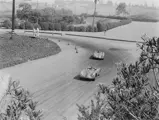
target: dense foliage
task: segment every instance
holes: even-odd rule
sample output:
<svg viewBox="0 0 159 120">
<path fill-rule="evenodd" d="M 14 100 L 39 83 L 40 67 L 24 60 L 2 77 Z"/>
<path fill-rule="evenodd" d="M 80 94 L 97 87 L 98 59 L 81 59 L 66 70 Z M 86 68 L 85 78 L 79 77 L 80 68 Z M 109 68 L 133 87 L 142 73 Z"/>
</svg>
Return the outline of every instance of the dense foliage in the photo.
<svg viewBox="0 0 159 120">
<path fill-rule="evenodd" d="M 121 4 L 120 2 L 116 9 L 116 14 L 119 15 L 124 14 L 122 15 L 127 15 L 128 13 L 126 9 L 126 3 L 122 2 Z"/>
<path fill-rule="evenodd" d="M 158 54 L 159 52 L 159 38 L 144 38 L 144 42 L 143 44 L 139 44 L 139 46 L 142 51 L 140 57 L 139 61 L 138 59 L 134 64 L 129 64 L 129 65 L 122 63 L 118 63 L 117 66 L 117 76 L 113 81 L 111 86 L 107 86 L 103 84 L 99 84 L 99 89 L 95 97 L 95 98 L 96 99 L 91 101 L 91 105 L 87 107 L 83 105 L 78 105 L 79 110 L 80 114 L 78 117 L 79 120 L 159 120 L 159 87 L 158 82 L 159 84 L 158 78 L 156 77 L 159 73 L 158 69 L 159 65 L 158 59 L 159 60 Z M 156 80 L 155 85 L 151 84 L 152 82 L 152 78 L 155 82 Z M 151 78 L 150 75 L 154 75 Z"/>
<path fill-rule="evenodd" d="M 10 96 L 10 103 L 8 103 L 6 111 L 4 113 L 0 113 L 0 120 L 25 120 L 23 119 L 28 120 L 41 120 L 42 115 L 40 111 L 36 109 L 37 104 L 38 103 L 33 101 L 31 96 L 29 92 L 21 87 L 19 83 L 19 82 L 14 81 L 10 81 L 9 84 L 7 92 L 5 96 Z"/>
<path fill-rule="evenodd" d="M 30 29 L 37 28 L 37 27 L 43 30 L 48 30 L 65 31 L 69 31 L 88 32 L 100 32 L 104 30 L 108 30 L 113 28 L 127 23 L 125 19 L 121 20 L 123 22 L 115 23 L 111 23 L 111 22 L 106 25 L 103 26 L 103 23 L 99 22 L 96 26 L 95 24 L 94 27 L 89 25 L 89 26 L 85 24 L 86 22 L 85 20 L 87 16 L 86 15 L 88 14 L 74 15 L 73 16 L 72 11 L 65 9 L 56 9 L 48 7 L 43 9 L 32 9 L 31 5 L 28 3 L 22 3 L 19 5 L 19 9 L 17 9 L 17 18 L 19 19 L 18 22 L 16 22 L 15 28 L 20 29 Z M 3 27 L 10 28 L 11 28 L 11 21 L 9 20 L 7 21 L 5 21 Z M 97 2 L 96 0 L 95 3 Z M 97 16 L 96 14 L 94 15 Z M 94 12 L 96 13 L 96 11 Z"/>
<path fill-rule="evenodd" d="M 12 24 L 10 20 L 5 20 L 2 25 L 2 27 L 4 27 L 8 29 L 12 27 Z"/>
<path fill-rule="evenodd" d="M 98 31 L 100 32 L 105 30 L 105 31 L 115 28 L 119 26 L 125 25 L 131 23 L 131 20 L 129 19 L 124 19 L 126 20 L 122 20 L 118 22 L 111 22 L 105 23 L 102 21 L 98 21 L 97 24 Z"/>
<path fill-rule="evenodd" d="M 22 3 L 19 5 L 19 9 L 17 9 L 17 18 L 18 18 L 23 22 L 20 22 L 19 28 L 22 29 L 22 28 L 29 29 L 33 29 L 33 28 L 36 23 L 36 28 L 38 25 L 41 29 L 46 30 L 67 30 L 66 27 L 68 25 L 79 24 L 83 24 L 84 22 L 84 17 L 82 16 L 73 15 L 72 12 L 72 11 L 65 9 L 56 9 L 48 7 L 43 9 L 32 9 L 31 5 L 28 3 Z M 51 27 L 48 26 L 51 25 Z M 53 27 L 54 26 L 56 27 Z"/>
</svg>

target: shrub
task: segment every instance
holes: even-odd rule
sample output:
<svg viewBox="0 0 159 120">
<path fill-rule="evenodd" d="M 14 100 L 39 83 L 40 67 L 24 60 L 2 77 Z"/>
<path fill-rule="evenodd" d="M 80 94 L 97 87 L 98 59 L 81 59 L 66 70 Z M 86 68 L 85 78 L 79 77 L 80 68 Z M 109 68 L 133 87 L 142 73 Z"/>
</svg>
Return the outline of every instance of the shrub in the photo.
<svg viewBox="0 0 159 120">
<path fill-rule="evenodd" d="M 27 21 L 26 23 L 25 21 L 25 29 L 33 29 L 33 24 L 32 23 Z"/>
<path fill-rule="evenodd" d="M 20 23 L 19 28 L 20 29 L 25 29 L 25 23 Z"/>
<path fill-rule="evenodd" d="M 19 27 L 18 21 L 16 19 L 15 21 L 15 25 L 14 23 L 15 29 L 16 29 L 20 28 Z"/>
<path fill-rule="evenodd" d="M 54 26 L 55 30 L 60 31 L 61 31 L 61 24 L 59 23 L 55 23 Z"/>
<path fill-rule="evenodd" d="M 25 29 L 25 23 L 23 21 L 21 24 L 20 22 L 19 29 Z"/>
<path fill-rule="evenodd" d="M 74 31 L 74 26 L 70 25 L 69 27 L 68 25 L 68 31 Z"/>
<path fill-rule="evenodd" d="M 6 99 L 7 102 L 8 98 L 12 99 L 9 101 L 11 102 L 8 102 L 6 110 L 4 110 L 4 113 L 0 113 L 0 120 L 19 120 L 28 118 L 26 119 L 29 120 L 41 120 L 42 115 L 40 110 L 39 112 L 36 107 L 37 107 L 37 102 L 34 102 L 31 97 L 30 93 L 24 89 L 19 85 L 19 82 L 14 81 L 10 81 L 9 84 L 7 92 L 4 98 L 3 99 L 7 98 Z M 2 102 L 1 100 L 0 102 Z"/>
<path fill-rule="evenodd" d="M 86 32 L 86 27 L 84 26 L 80 26 L 80 31 L 82 32 Z"/>
<path fill-rule="evenodd" d="M 104 31 L 106 28 L 104 24 L 100 22 L 97 22 L 98 33 L 99 32 Z"/>
<path fill-rule="evenodd" d="M 98 21 L 97 23 L 97 27 L 99 32 L 106 30 L 109 30 L 115 28 L 119 26 L 125 25 L 131 23 L 131 20 L 129 19 L 125 19 L 127 20 L 122 20 L 118 22 L 111 22 L 105 23 L 101 21 Z"/>
<path fill-rule="evenodd" d="M 51 23 L 50 21 L 49 26 L 49 30 L 54 30 L 54 23 Z"/>
<path fill-rule="evenodd" d="M 74 26 L 74 31 L 78 31 L 80 29 L 76 26 Z"/>
<path fill-rule="evenodd" d="M 67 31 L 68 29 L 67 28 L 67 24 L 64 22 L 59 23 L 61 24 L 61 30 L 63 31 Z"/>
<path fill-rule="evenodd" d="M 89 32 L 93 32 L 93 28 L 90 24 L 88 27 L 87 25 L 86 31 Z"/>
<path fill-rule="evenodd" d="M 96 27 L 94 27 L 94 32 L 98 32 L 98 28 Z"/>
<path fill-rule="evenodd" d="M 38 23 L 40 24 L 42 30 L 49 30 L 49 23 L 47 22 L 42 22 Z"/>
<path fill-rule="evenodd" d="M 36 24 L 33 24 L 33 26 L 36 30 L 37 28 L 41 29 L 41 27 L 38 23 L 34 23 Z"/>
<path fill-rule="evenodd" d="M 87 107 L 83 105 L 81 106 L 78 105 L 79 111 L 81 113 L 78 117 L 78 120 L 158 120 L 159 116 L 158 108 L 159 106 L 159 82 L 157 78 L 157 74 L 159 74 L 159 70 L 158 72 L 159 66 L 159 59 L 158 55 L 159 51 L 159 38 L 146 38 L 142 44 L 138 44 L 141 50 L 142 51 L 139 59 L 133 64 L 118 63 L 117 66 L 117 77 L 113 79 L 112 84 L 113 85 L 108 87 L 108 86 L 103 84 L 99 84 L 98 87 L 98 91 L 95 96 L 95 100 L 91 100 L 91 105 Z M 155 82 L 155 86 L 151 85 L 151 81 L 153 78 Z"/>
<path fill-rule="evenodd" d="M 12 27 L 12 24 L 10 20 L 6 20 L 4 21 L 2 26 L 8 29 Z"/>
</svg>

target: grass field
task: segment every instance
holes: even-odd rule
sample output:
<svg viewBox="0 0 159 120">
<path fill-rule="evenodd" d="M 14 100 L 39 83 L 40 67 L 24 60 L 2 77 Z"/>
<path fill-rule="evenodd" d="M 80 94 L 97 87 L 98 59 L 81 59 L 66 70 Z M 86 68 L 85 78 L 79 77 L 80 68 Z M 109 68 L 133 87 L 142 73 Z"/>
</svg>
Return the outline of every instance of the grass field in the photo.
<svg viewBox="0 0 159 120">
<path fill-rule="evenodd" d="M 61 50 L 59 46 L 57 44 L 46 39 L 42 39 L 32 38 L 26 36 L 22 36 L 14 35 L 14 39 L 12 40 L 10 40 L 10 35 L 8 34 L 3 34 L 5 35 L 1 35 L 0 40 L 0 69 L 7 67 L 8 67 L 25 62 L 31 60 L 37 59 L 49 56 L 59 53 Z"/>
</svg>

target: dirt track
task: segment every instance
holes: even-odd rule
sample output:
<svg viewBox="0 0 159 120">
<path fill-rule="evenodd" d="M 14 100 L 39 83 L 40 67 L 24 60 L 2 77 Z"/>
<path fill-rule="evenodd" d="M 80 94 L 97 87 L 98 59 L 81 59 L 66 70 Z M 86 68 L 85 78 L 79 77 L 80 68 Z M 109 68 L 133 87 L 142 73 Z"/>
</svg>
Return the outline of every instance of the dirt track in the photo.
<svg viewBox="0 0 159 120">
<path fill-rule="evenodd" d="M 45 35 L 58 44 L 61 48 L 62 52 L 54 56 L 33 61 L 29 61 L 26 63 L 18 65 L 14 67 L 3 69 L 2 71 L 9 73 L 15 79 L 20 79 L 21 85 L 28 89 L 33 93 L 35 100 L 39 101 L 39 108 L 43 110 L 45 120 L 61 120 L 65 116 L 69 120 L 76 120 L 78 111 L 76 104 L 88 104 L 97 87 L 95 86 L 99 83 L 111 84 L 112 78 L 116 75 L 115 72 L 116 72 L 115 63 L 121 61 L 125 61 L 127 62 L 134 61 L 134 57 L 136 54 L 135 50 L 136 48 L 134 43 L 129 43 L 113 42 L 102 40 L 86 38 L 70 37 L 66 36 L 62 37 L 55 36 L 53 37 L 50 35 Z M 97 80 L 93 82 L 87 81 L 83 81 L 79 80 L 77 76 L 81 70 L 88 66 L 88 65 L 92 65 L 96 67 L 101 67 L 102 69 L 101 74 Z M 105 59 L 102 61 L 92 60 L 89 58 L 95 49 L 99 49 L 105 52 Z M 75 52 L 75 46 L 77 47 L 78 53 Z"/>
</svg>

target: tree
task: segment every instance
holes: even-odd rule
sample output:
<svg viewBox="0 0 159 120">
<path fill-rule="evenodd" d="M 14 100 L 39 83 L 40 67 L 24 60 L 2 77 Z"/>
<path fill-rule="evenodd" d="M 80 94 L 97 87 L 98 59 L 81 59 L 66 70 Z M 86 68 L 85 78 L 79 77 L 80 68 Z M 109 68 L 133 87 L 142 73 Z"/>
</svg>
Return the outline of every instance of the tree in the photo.
<svg viewBox="0 0 159 120">
<path fill-rule="evenodd" d="M 42 11 L 37 9 L 32 10 L 30 12 L 30 16 L 29 17 L 30 21 L 31 21 L 38 24 L 40 16 L 42 16 Z"/>
<path fill-rule="evenodd" d="M 20 4 L 19 5 L 19 9 L 17 11 L 17 17 L 20 19 L 26 20 L 27 21 L 30 15 L 31 11 L 32 8 L 30 4 L 26 3 L 22 3 Z"/>
<path fill-rule="evenodd" d="M 108 0 L 107 3 L 108 6 L 113 6 L 113 2 L 110 0 Z"/>
<path fill-rule="evenodd" d="M 99 84 L 99 89 L 96 95 L 95 96 L 95 100 L 91 100 L 91 105 L 87 107 L 83 105 L 79 106 L 78 104 L 79 112 L 82 113 L 78 116 L 78 120 L 158 120 L 159 116 L 159 110 L 158 112 L 159 102 L 159 80 L 156 75 L 159 75 L 159 56 L 158 58 L 159 52 L 159 38 L 153 38 L 144 38 L 144 42 L 138 45 L 142 52 L 141 51 L 140 59 L 139 59 L 133 64 L 118 63 L 117 66 L 117 77 L 113 79 L 112 86 L 107 86 L 103 84 Z M 152 83 L 151 81 L 154 77 L 155 83 L 155 85 L 151 84 Z"/>
<path fill-rule="evenodd" d="M 68 25 L 68 31 L 74 31 L 74 26 L 70 25 L 69 27 Z"/>
<path fill-rule="evenodd" d="M 11 22 L 10 20 L 6 20 L 4 21 L 2 26 L 8 29 L 11 28 L 12 23 Z"/>
<path fill-rule="evenodd" d="M 61 25 L 61 30 L 63 31 L 67 31 L 67 27 L 68 29 L 66 22 L 62 22 L 60 23 Z"/>
<path fill-rule="evenodd" d="M 92 25 L 93 31 L 94 33 L 94 24 L 96 11 L 96 7 L 97 3 L 99 0 L 94 0 L 95 5 L 94 10 L 93 21 Z"/>
<path fill-rule="evenodd" d="M 42 30 L 49 30 L 49 23 L 47 22 L 40 22 L 39 25 L 40 25 Z"/>
<path fill-rule="evenodd" d="M 55 23 L 54 25 L 54 29 L 58 31 L 61 31 L 61 24 L 59 23 Z"/>
<path fill-rule="evenodd" d="M 8 98 L 11 99 L 10 102 L 7 102 L 4 103 L 2 99 L 0 102 L 0 104 L 5 104 L 7 103 L 6 108 L 4 111 L 5 112 L 0 113 L 0 120 L 41 120 L 42 118 L 42 112 L 38 110 L 37 109 L 37 102 L 33 101 L 30 92 L 26 90 L 20 86 L 19 82 L 14 81 L 10 81 L 8 87 L 6 94 L 5 93 L 4 101 L 8 101 Z"/>
<path fill-rule="evenodd" d="M 126 9 L 126 4 L 125 3 L 121 3 L 117 6 L 116 11 L 117 16 L 118 15 L 123 14 L 123 15 L 127 15 L 128 13 Z"/>
<path fill-rule="evenodd" d="M 99 21 L 97 23 L 98 32 L 101 32 L 105 30 L 105 26 L 104 28 L 105 25 Z"/>
</svg>

